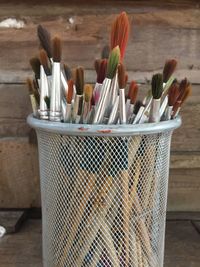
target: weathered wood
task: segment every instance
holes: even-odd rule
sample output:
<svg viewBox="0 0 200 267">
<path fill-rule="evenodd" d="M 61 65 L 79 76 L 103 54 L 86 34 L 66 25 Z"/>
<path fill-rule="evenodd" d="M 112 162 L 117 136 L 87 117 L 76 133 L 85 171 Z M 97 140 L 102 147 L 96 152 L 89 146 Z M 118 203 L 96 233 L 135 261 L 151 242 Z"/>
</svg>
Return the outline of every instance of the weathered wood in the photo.
<svg viewBox="0 0 200 267">
<path fill-rule="evenodd" d="M 190 151 L 184 151 L 182 152 L 173 152 L 171 153 L 170 168 L 173 169 L 185 169 L 183 168 L 192 169 L 200 169 L 200 152 Z"/>
<path fill-rule="evenodd" d="M 200 221 L 200 212 L 167 212 L 167 220 L 170 221 Z"/>
<path fill-rule="evenodd" d="M 20 230 L 21 225 L 27 217 L 27 211 L 22 210 L 14 211 L 11 210 L 7 211 L 1 211 L 0 209 L 0 225 L 3 226 L 6 230 L 6 234 L 15 233 Z"/>
</svg>

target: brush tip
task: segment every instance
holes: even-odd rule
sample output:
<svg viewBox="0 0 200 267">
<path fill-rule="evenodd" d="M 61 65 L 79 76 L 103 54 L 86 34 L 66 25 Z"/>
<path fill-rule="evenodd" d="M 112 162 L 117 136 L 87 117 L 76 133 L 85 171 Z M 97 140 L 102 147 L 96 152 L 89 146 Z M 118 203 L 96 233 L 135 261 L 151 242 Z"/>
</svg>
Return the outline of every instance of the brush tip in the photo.
<svg viewBox="0 0 200 267">
<path fill-rule="evenodd" d="M 92 85 L 88 84 L 87 83 L 84 87 L 84 98 L 85 102 L 90 102 L 92 97 L 93 91 L 93 89 Z"/>
<path fill-rule="evenodd" d="M 160 73 L 156 73 L 158 74 L 154 74 L 152 78 L 152 84 L 151 82 L 152 88 L 152 95 L 154 99 L 160 99 L 163 91 L 163 75 Z"/>
<path fill-rule="evenodd" d="M 73 96 L 73 88 L 74 84 L 72 79 L 71 79 L 69 80 L 68 81 L 68 92 L 66 98 L 66 100 L 68 104 L 71 104 Z"/>
<path fill-rule="evenodd" d="M 45 71 L 46 75 L 50 75 L 51 73 L 50 69 L 48 65 L 48 57 L 46 51 L 43 49 L 41 49 L 39 53 L 39 56 L 40 62 L 43 67 Z"/>
<path fill-rule="evenodd" d="M 61 38 L 59 36 L 55 36 L 52 41 L 53 45 L 53 61 L 56 62 L 60 62 L 61 60 Z"/>
<path fill-rule="evenodd" d="M 107 68 L 107 72 L 106 77 L 112 79 L 115 75 L 120 58 L 120 51 L 119 46 L 117 46 L 111 51 L 108 61 Z"/>
<path fill-rule="evenodd" d="M 82 67 L 78 67 L 75 71 L 75 77 L 76 91 L 78 95 L 82 95 L 83 94 L 84 86 L 84 69 Z"/>
<path fill-rule="evenodd" d="M 40 61 L 38 57 L 32 57 L 29 62 L 30 62 L 30 64 L 35 74 L 36 78 L 36 79 L 40 79 Z"/>
<path fill-rule="evenodd" d="M 126 86 L 126 79 L 125 68 L 124 63 L 123 65 L 122 63 L 118 65 L 118 81 L 119 87 L 120 89 L 124 89 Z"/>
<path fill-rule="evenodd" d="M 46 28 L 45 29 L 42 25 L 38 25 L 37 30 L 38 37 L 40 41 L 40 43 L 43 49 L 46 51 L 49 58 L 52 58 L 52 54 L 51 39 L 50 33 L 48 32 Z"/>
<path fill-rule="evenodd" d="M 132 81 L 129 88 L 130 102 L 131 104 L 135 104 L 138 93 L 138 88 L 139 90 L 138 86 L 135 81 Z"/>
<path fill-rule="evenodd" d="M 169 59 L 171 60 L 167 60 L 165 63 L 165 65 L 163 71 L 163 82 L 166 83 L 170 78 L 174 72 L 177 66 L 177 60 L 175 59 Z"/>
</svg>

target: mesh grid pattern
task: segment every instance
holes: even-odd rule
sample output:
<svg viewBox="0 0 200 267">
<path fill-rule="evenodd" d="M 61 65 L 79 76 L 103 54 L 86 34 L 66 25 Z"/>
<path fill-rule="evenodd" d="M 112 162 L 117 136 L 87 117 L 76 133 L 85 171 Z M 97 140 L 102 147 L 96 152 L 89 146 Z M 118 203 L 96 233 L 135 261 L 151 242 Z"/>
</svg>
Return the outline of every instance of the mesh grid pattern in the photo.
<svg viewBox="0 0 200 267">
<path fill-rule="evenodd" d="M 163 267 L 163 260 L 166 209 L 168 180 L 169 158 L 171 135 L 171 131 L 162 133 L 143 135 L 106 137 L 100 136 L 68 136 L 37 130 L 39 147 L 42 201 L 43 223 L 43 255 L 45 267 L 148 267 Z"/>
</svg>

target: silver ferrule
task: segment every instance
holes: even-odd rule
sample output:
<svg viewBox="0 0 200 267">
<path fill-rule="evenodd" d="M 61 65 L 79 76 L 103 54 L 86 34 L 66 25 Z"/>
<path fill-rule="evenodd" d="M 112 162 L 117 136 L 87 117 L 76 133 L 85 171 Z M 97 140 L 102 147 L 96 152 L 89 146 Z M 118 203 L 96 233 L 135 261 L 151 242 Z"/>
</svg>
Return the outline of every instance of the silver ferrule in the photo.
<svg viewBox="0 0 200 267">
<path fill-rule="evenodd" d="M 125 89 L 119 89 L 119 112 L 120 124 L 126 124 L 127 120 L 126 112 L 125 97 Z"/>
<path fill-rule="evenodd" d="M 143 113 L 145 108 L 142 106 L 141 106 L 138 112 L 134 118 L 133 123 L 134 124 L 140 123 L 139 122 L 139 121 Z"/>
<path fill-rule="evenodd" d="M 66 113 L 66 103 L 62 98 L 61 102 L 62 112 L 62 117 L 63 121 L 65 121 Z"/>
<path fill-rule="evenodd" d="M 175 119 L 178 115 L 180 111 L 181 107 L 178 107 L 178 108 L 174 116 Z"/>
<path fill-rule="evenodd" d="M 91 106 L 90 102 L 84 102 L 83 110 L 82 117 L 82 121 L 84 124 L 87 123 L 88 114 L 89 114 Z"/>
<path fill-rule="evenodd" d="M 119 96 L 117 96 L 111 112 L 108 122 L 108 124 L 116 124 L 118 120 L 119 112 Z"/>
<path fill-rule="evenodd" d="M 84 95 L 76 95 L 75 98 L 73 108 L 72 120 L 75 124 L 77 120 L 77 116 L 79 115 L 79 116 L 82 114 L 78 114 L 79 112 L 80 107 L 82 106 L 83 96 Z"/>
<path fill-rule="evenodd" d="M 94 119 L 93 123 L 96 124 L 101 123 L 103 121 L 104 115 L 106 108 L 109 92 L 111 84 L 112 79 L 105 78 L 105 80 L 103 82 L 100 96 L 97 107 L 96 107 Z"/>
<path fill-rule="evenodd" d="M 47 76 L 46 75 L 43 67 L 41 64 L 40 69 L 40 118 L 42 119 L 46 119 L 46 121 L 49 117 L 48 116 L 49 114 L 47 106 L 45 101 L 45 97 L 48 96 L 49 98 L 49 92 Z"/>
<path fill-rule="evenodd" d="M 34 117 L 36 117 L 37 119 L 38 115 L 38 105 L 36 101 L 35 97 L 32 93 L 30 96 L 30 99 L 33 112 Z"/>
<path fill-rule="evenodd" d="M 52 87 L 51 91 L 50 108 L 50 120 L 53 121 L 60 121 L 61 119 L 61 79 L 60 64 L 59 62 L 55 62 L 53 63 L 52 72 Z"/>
<path fill-rule="evenodd" d="M 94 119 L 95 111 L 95 106 L 92 106 L 87 118 L 87 124 L 92 124 Z"/>
<path fill-rule="evenodd" d="M 165 117 L 164 115 L 164 120 L 170 120 L 172 115 L 173 106 L 169 106 L 166 108 Z"/>
<path fill-rule="evenodd" d="M 49 97 L 51 97 L 51 93 L 52 83 L 52 75 L 48 75 L 47 77 L 49 92 Z"/>
<path fill-rule="evenodd" d="M 127 113 L 127 119 L 129 122 L 129 120 L 133 113 L 134 109 L 134 104 L 129 104 L 129 105 L 126 115 Z"/>
<path fill-rule="evenodd" d="M 126 112 L 128 116 L 128 113 L 130 105 L 130 99 L 127 99 L 126 102 Z"/>
<path fill-rule="evenodd" d="M 65 112 L 63 118 L 64 122 L 69 123 L 71 122 L 71 115 L 72 105 L 67 103 L 66 102 L 65 108 Z"/>
<path fill-rule="evenodd" d="M 149 118 L 149 122 L 159 122 L 160 120 L 160 99 L 153 99 L 151 108 Z"/>
<path fill-rule="evenodd" d="M 111 104 L 110 103 L 111 107 L 114 105 L 116 97 L 117 97 L 118 93 L 118 87 L 119 89 L 118 82 L 118 73 L 117 71 L 113 79 L 112 80 L 111 88 L 110 92 L 111 98 L 110 100 Z"/>
<path fill-rule="evenodd" d="M 160 119 L 162 117 L 166 109 L 168 102 L 168 95 L 166 95 L 161 105 L 160 109 L 159 113 L 160 111 Z"/>
</svg>

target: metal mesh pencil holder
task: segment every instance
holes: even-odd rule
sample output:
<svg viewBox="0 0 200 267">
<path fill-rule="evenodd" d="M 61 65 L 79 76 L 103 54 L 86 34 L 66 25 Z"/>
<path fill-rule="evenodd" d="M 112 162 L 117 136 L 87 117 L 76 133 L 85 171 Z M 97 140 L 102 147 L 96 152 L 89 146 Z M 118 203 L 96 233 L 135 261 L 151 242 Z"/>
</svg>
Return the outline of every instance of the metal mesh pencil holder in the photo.
<svg viewBox="0 0 200 267">
<path fill-rule="evenodd" d="M 44 267 L 155 267 L 163 267 L 165 228 L 170 148 L 172 131 L 181 125 L 180 118 L 164 122 L 139 125 L 81 125 L 57 123 L 35 119 L 30 115 L 27 121 L 37 132 L 39 151 L 42 203 L 43 227 L 43 259 Z"/>
</svg>

